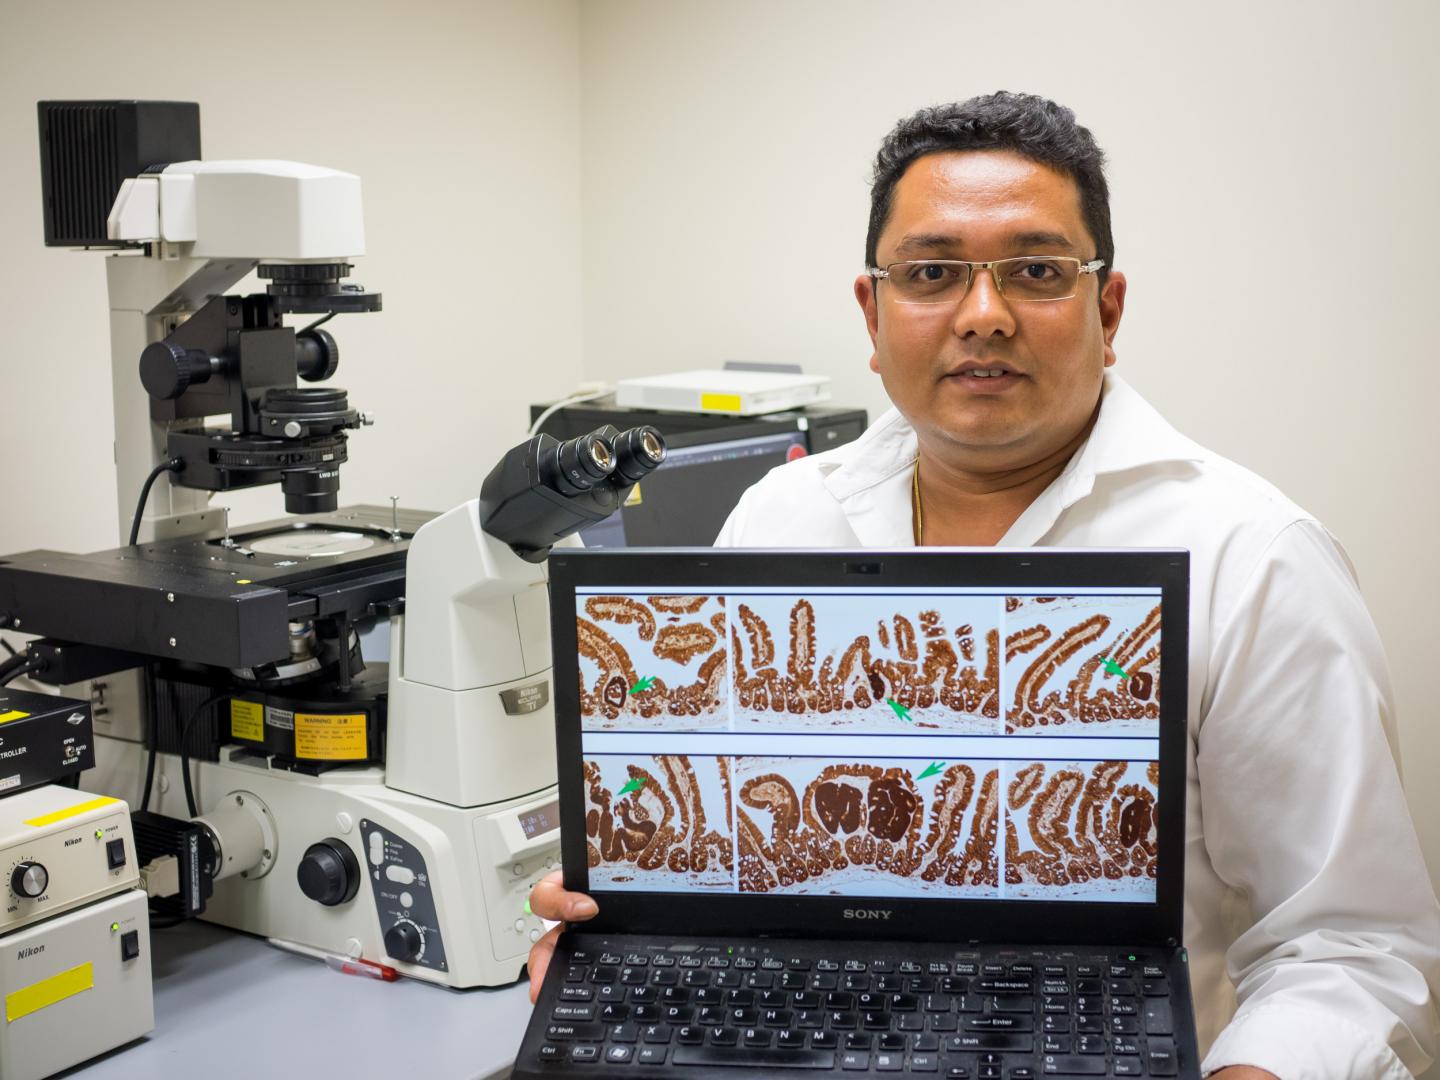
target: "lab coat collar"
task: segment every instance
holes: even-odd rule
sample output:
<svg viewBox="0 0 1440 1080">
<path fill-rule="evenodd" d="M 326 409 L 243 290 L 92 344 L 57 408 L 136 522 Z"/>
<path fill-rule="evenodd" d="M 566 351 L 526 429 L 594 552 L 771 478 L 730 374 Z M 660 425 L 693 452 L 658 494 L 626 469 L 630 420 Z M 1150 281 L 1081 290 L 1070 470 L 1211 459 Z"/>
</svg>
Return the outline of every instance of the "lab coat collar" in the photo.
<svg viewBox="0 0 1440 1080">
<path fill-rule="evenodd" d="M 1102 386 L 1101 407 L 1091 434 L 1053 483 L 1030 505 L 1000 542 L 1001 546 L 1031 546 L 1041 539 L 1062 512 L 1092 492 L 1097 477 L 1168 462 L 1193 462 L 1206 458 L 1204 449 L 1172 428 L 1149 403 L 1117 375 L 1107 369 Z M 841 503 L 859 542 L 866 546 L 908 546 L 912 544 L 909 479 L 917 456 L 917 437 L 908 422 L 892 407 L 855 442 L 834 452 L 832 461 L 822 466 L 828 491 Z"/>
</svg>

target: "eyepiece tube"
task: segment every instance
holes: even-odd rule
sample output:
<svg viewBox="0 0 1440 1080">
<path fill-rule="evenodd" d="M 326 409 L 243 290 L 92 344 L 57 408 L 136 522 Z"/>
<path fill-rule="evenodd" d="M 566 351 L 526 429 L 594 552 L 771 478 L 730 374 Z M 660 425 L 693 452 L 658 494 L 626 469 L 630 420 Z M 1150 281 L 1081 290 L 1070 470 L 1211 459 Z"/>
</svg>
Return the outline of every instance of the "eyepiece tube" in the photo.
<svg viewBox="0 0 1440 1080">
<path fill-rule="evenodd" d="M 666 449 L 663 437 L 654 426 L 644 425 L 627 430 L 614 438 L 614 446 L 616 462 L 615 475 L 627 484 L 636 483 L 658 467 L 665 459 Z"/>
<path fill-rule="evenodd" d="M 593 432 L 560 444 L 555 452 L 557 465 L 556 486 L 564 495 L 571 496 L 589 490 L 609 477 L 616 469 L 615 454 L 609 442 L 598 433 Z"/>
</svg>

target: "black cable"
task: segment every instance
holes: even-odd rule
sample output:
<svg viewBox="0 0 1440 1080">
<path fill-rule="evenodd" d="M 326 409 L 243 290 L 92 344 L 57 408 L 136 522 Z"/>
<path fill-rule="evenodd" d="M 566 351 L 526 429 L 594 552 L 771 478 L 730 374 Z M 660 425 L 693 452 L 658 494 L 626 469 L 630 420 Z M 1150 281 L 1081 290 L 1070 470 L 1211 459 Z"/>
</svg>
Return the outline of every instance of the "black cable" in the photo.
<svg viewBox="0 0 1440 1080">
<path fill-rule="evenodd" d="M 18 655 L 17 650 L 10 644 L 8 640 L 0 639 L 0 645 L 8 652 L 11 657 Z"/>
<path fill-rule="evenodd" d="M 157 686 L 153 664 L 146 663 L 145 677 L 147 712 L 147 720 L 145 736 L 148 747 L 148 758 L 140 809 L 147 812 L 152 790 L 158 752 L 158 740 L 156 728 L 158 719 Z"/>
<path fill-rule="evenodd" d="M 180 737 L 180 759 L 188 813 L 193 819 L 198 813 L 193 792 L 189 759 L 189 742 L 192 730 L 205 709 L 232 696 L 228 691 L 212 695 L 195 708 L 182 730 Z"/>
<path fill-rule="evenodd" d="M 144 510 L 149 494 L 154 482 L 162 472 L 183 470 L 184 462 L 178 458 L 173 458 L 154 467 L 143 484 L 132 523 L 128 543 L 133 546 L 137 543 L 140 526 Z"/>
<path fill-rule="evenodd" d="M 0 686 L 4 686 L 14 679 L 26 674 L 31 674 L 38 671 L 44 667 L 44 661 L 38 656 L 31 657 L 27 652 L 10 658 L 0 663 Z"/>
<path fill-rule="evenodd" d="M 335 317 L 338 312 L 332 311 L 319 319 L 304 327 L 296 334 L 297 338 L 301 335 L 317 328 Z"/>
</svg>

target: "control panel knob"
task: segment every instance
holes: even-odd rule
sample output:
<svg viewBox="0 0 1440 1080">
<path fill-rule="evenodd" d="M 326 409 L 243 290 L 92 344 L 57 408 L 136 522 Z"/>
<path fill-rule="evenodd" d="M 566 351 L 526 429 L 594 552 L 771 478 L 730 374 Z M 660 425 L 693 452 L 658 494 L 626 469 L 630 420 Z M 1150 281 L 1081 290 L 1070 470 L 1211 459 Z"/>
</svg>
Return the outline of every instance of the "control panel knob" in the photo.
<svg viewBox="0 0 1440 1080">
<path fill-rule="evenodd" d="M 361 877 L 358 861 L 347 843 L 336 838 L 327 838 L 311 845 L 306 850 L 297 869 L 297 879 L 302 892 L 309 898 L 325 906 L 334 906 L 348 902 L 356 895 Z"/>
<path fill-rule="evenodd" d="M 384 941 L 387 952 L 391 957 L 407 962 L 413 962 L 419 957 L 423 944 L 423 938 L 417 925 L 409 920 L 403 920 L 393 925 L 385 934 Z"/>
<path fill-rule="evenodd" d="M 32 899 L 40 897 L 47 891 L 49 879 L 47 869 L 39 862 L 20 862 L 14 869 L 11 878 L 11 888 L 19 896 Z"/>
</svg>

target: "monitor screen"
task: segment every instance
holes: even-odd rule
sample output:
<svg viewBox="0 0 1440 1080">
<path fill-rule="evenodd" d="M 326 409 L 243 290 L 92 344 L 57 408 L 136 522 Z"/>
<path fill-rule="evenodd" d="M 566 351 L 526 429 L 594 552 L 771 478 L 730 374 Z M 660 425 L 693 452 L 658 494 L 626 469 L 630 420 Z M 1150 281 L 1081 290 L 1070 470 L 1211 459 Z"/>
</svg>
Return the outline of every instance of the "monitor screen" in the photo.
<svg viewBox="0 0 1440 1080">
<path fill-rule="evenodd" d="M 580 536 L 586 548 L 653 546 L 701 546 L 711 544 L 745 490 L 777 466 L 807 455 L 804 432 L 791 430 L 754 437 L 683 445 L 687 435 L 670 440 L 664 464 L 634 488 L 620 513 L 581 531 Z"/>
<path fill-rule="evenodd" d="M 744 587 L 647 590 L 577 585 L 574 597 L 588 881 L 591 889 L 639 893 L 749 894 L 1150 903 L 1156 899 L 1161 677 L 1161 590 L 1157 587 L 1085 587 Z"/>
</svg>

